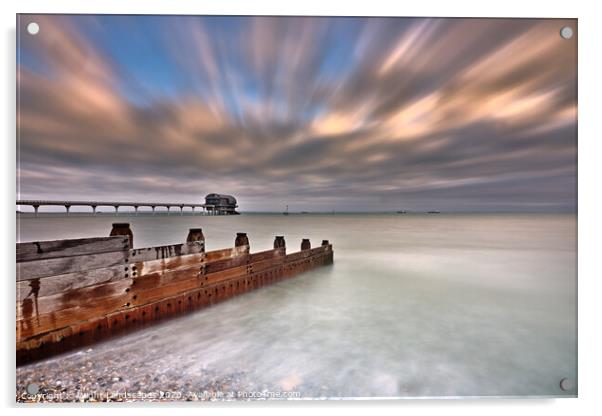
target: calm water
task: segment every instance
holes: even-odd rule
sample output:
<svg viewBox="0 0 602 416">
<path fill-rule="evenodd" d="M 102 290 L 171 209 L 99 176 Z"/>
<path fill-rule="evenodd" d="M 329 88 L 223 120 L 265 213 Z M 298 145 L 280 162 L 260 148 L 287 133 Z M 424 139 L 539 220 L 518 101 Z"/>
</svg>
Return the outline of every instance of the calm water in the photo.
<svg viewBox="0 0 602 416">
<path fill-rule="evenodd" d="M 335 264 L 250 293 L 187 316 L 87 349 L 18 369 L 17 382 L 28 382 L 50 371 L 65 371 L 62 383 L 70 382 L 69 370 L 87 374 L 84 382 L 118 375 L 121 388 L 203 388 L 209 380 L 225 380 L 222 389 L 293 390 L 306 397 L 549 395 L 576 395 L 576 388 L 564 393 L 558 383 L 564 377 L 577 380 L 576 319 L 576 215 L 289 215 L 243 215 L 234 217 L 172 216 L 123 216 L 21 217 L 19 241 L 71 238 L 108 235 L 112 221 L 131 222 L 136 247 L 184 242 L 189 227 L 203 227 L 208 250 L 232 246 L 236 232 L 248 232 L 252 252 L 271 248 L 274 235 L 285 235 L 289 252 L 297 251 L 302 238 L 311 238 L 313 246 L 328 238 L 334 244 Z"/>
</svg>

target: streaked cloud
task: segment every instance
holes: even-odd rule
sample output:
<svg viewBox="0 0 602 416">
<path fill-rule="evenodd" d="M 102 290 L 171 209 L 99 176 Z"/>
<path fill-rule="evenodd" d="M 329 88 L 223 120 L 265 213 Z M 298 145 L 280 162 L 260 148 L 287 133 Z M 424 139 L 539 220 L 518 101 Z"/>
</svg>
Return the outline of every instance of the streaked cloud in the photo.
<svg viewBox="0 0 602 416">
<path fill-rule="evenodd" d="M 574 210 L 576 202 L 576 39 L 564 40 L 558 34 L 563 25 L 577 26 L 574 20 L 266 17 L 98 16 L 21 15 L 18 37 L 19 131 L 19 189 L 21 198 L 180 200 L 195 202 L 211 191 L 236 194 L 245 210 L 279 210 L 286 204 L 301 210 L 386 210 L 411 209 L 470 210 Z M 42 29 L 36 37 L 26 34 L 26 24 L 35 20 Z"/>
</svg>

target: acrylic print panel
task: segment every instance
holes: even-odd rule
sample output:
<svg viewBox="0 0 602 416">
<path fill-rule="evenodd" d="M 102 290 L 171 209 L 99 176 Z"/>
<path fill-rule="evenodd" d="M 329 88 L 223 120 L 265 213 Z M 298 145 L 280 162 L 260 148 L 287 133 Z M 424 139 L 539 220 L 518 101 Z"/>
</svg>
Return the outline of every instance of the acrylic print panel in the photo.
<svg viewBox="0 0 602 416">
<path fill-rule="evenodd" d="M 18 94 L 16 401 L 146 401 L 446 397 L 573 397 L 577 395 L 576 277 L 577 21 L 573 19 L 414 18 L 211 16 L 19 15 L 17 32 Z"/>
</svg>

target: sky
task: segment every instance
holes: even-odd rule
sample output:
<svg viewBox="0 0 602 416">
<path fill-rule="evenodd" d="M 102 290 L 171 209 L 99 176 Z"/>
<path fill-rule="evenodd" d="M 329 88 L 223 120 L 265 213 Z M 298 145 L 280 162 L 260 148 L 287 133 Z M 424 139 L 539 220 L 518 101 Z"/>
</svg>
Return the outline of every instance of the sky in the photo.
<svg viewBox="0 0 602 416">
<path fill-rule="evenodd" d="M 17 31 L 17 199 L 32 199 L 182 202 L 201 203 L 209 192 L 232 194 L 238 199 L 241 211 L 282 211 L 287 204 L 291 211 L 367 211 L 426 210 L 484 212 L 575 212 L 577 163 L 577 20 L 303 17 L 48 15 L 20 15 Z M 564 40 L 558 32 L 568 24 L 576 35 Z M 30 22 L 39 23 L 40 32 L 33 36 L 26 31 Z"/>
</svg>

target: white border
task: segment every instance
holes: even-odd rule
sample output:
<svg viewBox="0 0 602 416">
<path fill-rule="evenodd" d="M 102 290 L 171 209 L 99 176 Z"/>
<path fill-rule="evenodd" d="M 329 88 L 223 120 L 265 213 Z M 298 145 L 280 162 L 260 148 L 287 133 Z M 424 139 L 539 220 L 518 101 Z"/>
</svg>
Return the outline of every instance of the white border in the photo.
<svg viewBox="0 0 602 416">
<path fill-rule="evenodd" d="M 209 410 L 223 413 L 238 409 L 255 414 L 271 413 L 343 410 L 347 413 L 364 413 L 375 408 L 386 413 L 409 411 L 432 413 L 442 411 L 451 414 L 504 414 L 525 410 L 531 414 L 562 415 L 588 413 L 601 406 L 599 387 L 601 352 L 599 324 L 602 289 L 602 271 L 599 267 L 602 205 L 600 177 L 601 153 L 600 103 L 602 67 L 600 58 L 602 18 L 595 1 L 552 1 L 530 2 L 523 0 L 499 0 L 495 2 L 456 0 L 398 2 L 378 0 L 356 2 L 344 1 L 306 0 L 294 2 L 267 0 L 207 2 L 184 0 L 161 1 L 87 0 L 20 0 L 17 5 L 6 1 L 1 2 L 2 40 L 2 90 L 5 95 L 0 102 L 3 131 L 2 195 L 3 245 L 0 253 L 4 267 L 3 280 L 4 312 L 2 321 L 3 339 L 2 405 L 14 408 L 14 315 L 13 302 L 14 284 L 10 284 L 14 271 L 15 219 L 14 215 L 15 177 L 15 13 L 97 13 L 160 14 L 240 14 L 329 15 L 373 15 L 475 17 L 566 17 L 579 18 L 579 393 L 579 399 L 429 400 L 369 401 L 210 403 L 200 406 L 177 405 L 178 410 L 194 413 Z M 80 413 L 80 408 L 59 408 L 52 406 L 36 410 L 53 413 Z M 131 406 L 111 407 L 111 412 L 131 414 Z M 166 411 L 146 406 L 144 412 L 157 413 Z M 90 409 L 104 414 L 106 408 Z"/>
</svg>

